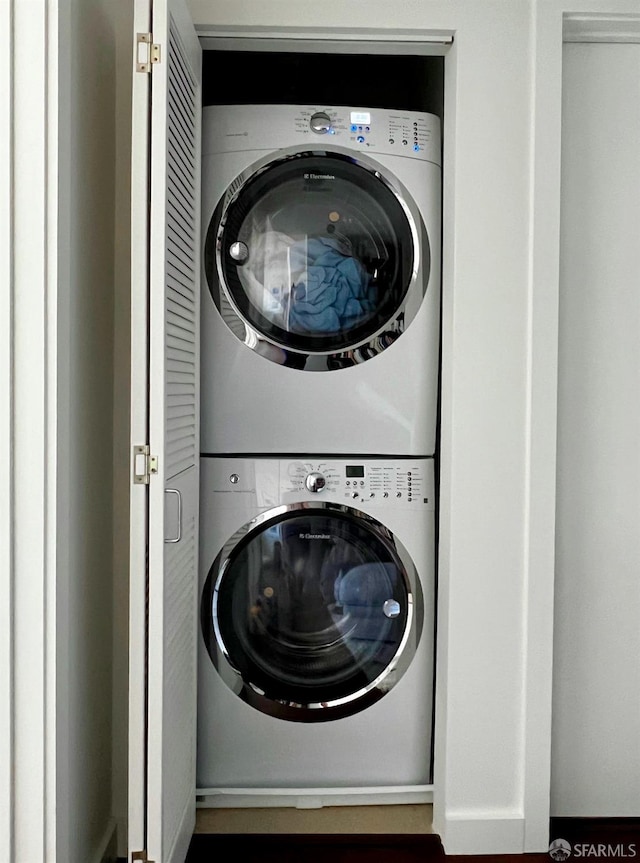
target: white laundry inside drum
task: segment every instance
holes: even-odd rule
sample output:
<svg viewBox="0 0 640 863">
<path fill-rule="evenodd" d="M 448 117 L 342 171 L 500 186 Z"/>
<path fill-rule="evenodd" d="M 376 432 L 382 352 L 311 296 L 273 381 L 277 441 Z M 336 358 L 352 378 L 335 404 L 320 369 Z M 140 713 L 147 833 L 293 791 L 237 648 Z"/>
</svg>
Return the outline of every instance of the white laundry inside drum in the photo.
<svg viewBox="0 0 640 863">
<path fill-rule="evenodd" d="M 354 252 L 348 236 L 307 235 L 297 238 L 272 228 L 271 219 L 267 217 L 263 225 L 252 219 L 250 225 L 243 225 L 238 237 L 230 250 L 230 256 L 238 261 L 238 276 L 248 300 L 266 319 L 284 332 L 306 334 L 327 334 L 347 331 L 366 322 L 376 311 L 377 290 L 376 277 L 382 259 L 377 247 L 375 263 L 371 273 Z"/>
<path fill-rule="evenodd" d="M 288 316 L 291 288 L 298 275 L 291 271 L 290 248 L 295 242 L 294 238 L 276 230 L 252 230 L 247 242 L 243 242 L 238 254 L 243 254 L 245 249 L 247 257 L 240 276 L 246 294 L 252 305 L 259 309 L 265 317 L 283 329 L 288 329 Z"/>
</svg>

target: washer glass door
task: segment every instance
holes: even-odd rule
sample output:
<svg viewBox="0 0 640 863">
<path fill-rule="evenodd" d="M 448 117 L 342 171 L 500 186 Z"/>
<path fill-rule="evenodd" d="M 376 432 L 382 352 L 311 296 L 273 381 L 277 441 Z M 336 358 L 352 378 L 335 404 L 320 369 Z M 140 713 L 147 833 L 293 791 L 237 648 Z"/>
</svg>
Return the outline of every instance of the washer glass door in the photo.
<svg viewBox="0 0 640 863">
<path fill-rule="evenodd" d="M 209 652 L 224 679 L 251 704 L 272 715 L 303 721 L 320 721 L 357 712 L 379 698 L 394 684 L 405 668 L 398 663 L 413 628 L 413 649 L 417 644 L 415 610 L 417 579 L 404 549 L 384 527 L 370 517 L 337 504 L 313 507 L 296 505 L 244 528 L 229 541 L 213 565 L 203 594 L 202 625 Z"/>
<path fill-rule="evenodd" d="M 407 204 L 379 171 L 352 156 L 330 151 L 294 153 L 269 162 L 247 173 L 247 179 L 234 182 L 212 217 L 205 246 L 205 270 L 211 293 L 226 321 L 229 317 L 220 306 L 224 294 L 251 334 L 277 347 L 304 355 L 333 355 L 364 344 L 387 329 L 393 335 L 393 322 L 402 310 L 410 285 L 415 282 L 418 254 L 417 229 Z M 428 280 L 428 262 L 423 261 L 421 283 Z M 429 253 L 426 239 L 421 243 L 423 257 Z M 284 362 L 276 355 L 262 351 L 269 358 Z M 253 348 L 251 337 L 243 339 Z"/>
</svg>

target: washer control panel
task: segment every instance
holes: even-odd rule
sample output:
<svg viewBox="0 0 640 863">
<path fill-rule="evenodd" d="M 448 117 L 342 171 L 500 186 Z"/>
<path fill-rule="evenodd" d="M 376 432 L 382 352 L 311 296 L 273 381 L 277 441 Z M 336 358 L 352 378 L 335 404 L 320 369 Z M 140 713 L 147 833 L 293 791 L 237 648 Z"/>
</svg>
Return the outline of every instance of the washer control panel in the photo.
<svg viewBox="0 0 640 863">
<path fill-rule="evenodd" d="M 280 479 L 281 491 L 285 493 L 303 493 L 305 497 L 309 497 L 309 492 L 321 495 L 324 492 L 331 492 L 335 494 L 339 489 L 340 483 L 340 476 L 339 471 L 333 464 L 323 461 L 293 461 L 291 462 L 281 462 Z"/>
<path fill-rule="evenodd" d="M 288 499 L 309 499 L 313 496 L 356 505 L 360 503 L 372 503 L 434 507 L 434 490 L 427 478 L 432 472 L 424 470 L 424 459 L 407 459 L 392 461 L 353 458 L 353 460 L 293 460 L 280 462 L 280 494 Z"/>
</svg>

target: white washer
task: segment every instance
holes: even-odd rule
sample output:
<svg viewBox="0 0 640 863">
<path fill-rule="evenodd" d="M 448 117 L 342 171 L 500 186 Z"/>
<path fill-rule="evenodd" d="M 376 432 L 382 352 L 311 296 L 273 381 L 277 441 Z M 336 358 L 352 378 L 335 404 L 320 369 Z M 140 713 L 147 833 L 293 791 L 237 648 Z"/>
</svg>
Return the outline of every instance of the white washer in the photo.
<svg viewBox="0 0 640 863">
<path fill-rule="evenodd" d="M 430 782 L 434 666 L 435 508 L 433 459 L 256 459 L 211 457 L 202 459 L 199 604 L 197 794 L 226 796 L 232 806 L 240 794 L 268 795 L 279 789 L 386 789 L 392 792 L 422 791 Z"/>
<path fill-rule="evenodd" d="M 201 452 L 210 454 L 351 453 L 431 456 L 436 446 L 440 325 L 441 139 L 439 118 L 431 114 L 351 106 L 208 106 L 203 109 L 203 243 L 201 373 Z"/>
</svg>

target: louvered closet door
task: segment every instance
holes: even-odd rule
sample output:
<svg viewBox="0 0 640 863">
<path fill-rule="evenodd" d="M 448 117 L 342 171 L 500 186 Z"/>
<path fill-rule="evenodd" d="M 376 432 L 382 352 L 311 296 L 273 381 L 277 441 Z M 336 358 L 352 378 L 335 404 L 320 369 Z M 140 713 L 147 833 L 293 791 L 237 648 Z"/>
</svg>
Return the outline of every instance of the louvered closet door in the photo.
<svg viewBox="0 0 640 863">
<path fill-rule="evenodd" d="M 160 46 L 160 62 L 153 65 L 151 80 L 150 261 L 150 349 L 149 353 L 150 401 L 149 422 L 151 454 L 158 454 L 158 476 L 149 483 L 149 535 L 147 855 L 157 863 L 183 863 L 195 822 L 196 680 L 196 642 L 199 430 L 198 369 L 200 185 L 200 95 L 201 49 L 183 0 L 153 0 L 152 40 Z"/>
</svg>

